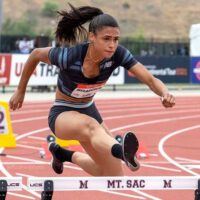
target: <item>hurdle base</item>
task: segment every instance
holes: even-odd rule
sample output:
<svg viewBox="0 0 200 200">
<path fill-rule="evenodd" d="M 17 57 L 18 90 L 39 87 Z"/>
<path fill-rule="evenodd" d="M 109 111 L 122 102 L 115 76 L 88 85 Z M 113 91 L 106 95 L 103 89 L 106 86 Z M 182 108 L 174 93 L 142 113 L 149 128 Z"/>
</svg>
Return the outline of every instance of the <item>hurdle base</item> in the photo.
<svg viewBox="0 0 200 200">
<path fill-rule="evenodd" d="M 7 191 L 7 181 L 5 180 L 0 180 L 0 200 L 5 200 L 6 199 Z"/>
<path fill-rule="evenodd" d="M 0 135 L 0 147 L 2 147 L 15 148 L 16 146 L 16 139 L 14 135 L 9 135 L 5 134 L 7 135 Z"/>
</svg>

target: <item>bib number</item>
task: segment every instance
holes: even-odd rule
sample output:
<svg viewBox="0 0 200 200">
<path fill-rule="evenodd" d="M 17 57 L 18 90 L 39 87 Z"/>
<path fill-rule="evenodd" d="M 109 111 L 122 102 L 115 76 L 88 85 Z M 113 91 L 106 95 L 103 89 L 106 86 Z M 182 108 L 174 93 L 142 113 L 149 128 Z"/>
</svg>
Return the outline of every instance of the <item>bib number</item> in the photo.
<svg viewBox="0 0 200 200">
<path fill-rule="evenodd" d="M 76 88 L 72 91 L 71 96 L 77 98 L 85 98 L 94 96 L 97 92 L 99 90 L 106 84 L 104 83 L 99 83 L 101 84 L 86 85 L 82 84 L 78 84 L 77 87 L 78 88 Z"/>
<path fill-rule="evenodd" d="M 0 109 L 0 134 L 4 134 L 7 133 L 7 129 L 6 126 L 7 128 L 6 124 L 6 120 L 5 117 L 6 119 L 5 115 L 6 117 L 4 110 L 1 110 L 1 107 Z"/>
</svg>

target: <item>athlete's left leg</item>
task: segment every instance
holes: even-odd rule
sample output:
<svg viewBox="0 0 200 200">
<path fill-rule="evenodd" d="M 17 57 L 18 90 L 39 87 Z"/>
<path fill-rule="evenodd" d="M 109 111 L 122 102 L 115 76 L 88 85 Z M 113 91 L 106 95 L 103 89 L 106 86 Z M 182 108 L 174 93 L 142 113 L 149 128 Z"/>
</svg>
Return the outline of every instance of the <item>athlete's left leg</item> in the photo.
<svg viewBox="0 0 200 200">
<path fill-rule="evenodd" d="M 82 147 L 84 148 L 87 153 L 88 154 L 82 154 L 84 153 L 76 152 L 77 153 L 73 154 L 72 159 L 73 163 L 77 164 L 78 165 L 90 174 L 99 176 L 100 174 L 103 176 L 122 176 L 124 175 L 122 167 L 122 163 L 121 160 L 115 158 L 111 155 L 110 154 L 102 156 L 101 154 L 94 149 L 90 143 L 82 142 L 81 143 Z M 107 127 L 104 122 L 100 125 L 103 127 L 107 134 L 112 135 Z M 89 172 L 88 170 L 89 168 Z"/>
</svg>

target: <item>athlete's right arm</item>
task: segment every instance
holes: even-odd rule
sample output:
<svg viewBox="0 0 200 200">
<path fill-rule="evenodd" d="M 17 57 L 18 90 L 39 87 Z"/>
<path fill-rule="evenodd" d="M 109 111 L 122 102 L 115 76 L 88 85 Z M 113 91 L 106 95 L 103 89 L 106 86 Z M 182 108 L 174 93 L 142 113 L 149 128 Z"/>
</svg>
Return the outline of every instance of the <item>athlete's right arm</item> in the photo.
<svg viewBox="0 0 200 200">
<path fill-rule="evenodd" d="M 10 109 L 15 110 L 21 108 L 24 100 L 26 89 L 28 82 L 31 76 L 39 62 L 43 62 L 49 64 L 50 64 L 50 61 L 48 57 L 49 52 L 51 48 L 52 47 L 47 47 L 45 48 L 37 48 L 32 51 L 29 56 L 24 66 L 21 78 L 20 79 L 18 86 L 15 92 L 11 98 L 9 102 Z"/>
</svg>

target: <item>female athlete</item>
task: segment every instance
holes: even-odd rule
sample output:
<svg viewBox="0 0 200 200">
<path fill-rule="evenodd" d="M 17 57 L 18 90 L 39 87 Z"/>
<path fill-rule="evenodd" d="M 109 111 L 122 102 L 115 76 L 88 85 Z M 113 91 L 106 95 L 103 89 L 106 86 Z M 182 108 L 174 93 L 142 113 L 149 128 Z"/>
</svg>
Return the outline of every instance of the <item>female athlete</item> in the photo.
<svg viewBox="0 0 200 200">
<path fill-rule="evenodd" d="M 171 107 L 175 105 L 175 98 L 169 93 L 167 88 L 161 81 L 156 78 L 140 63 L 135 58 L 125 47 L 119 45 L 120 29 L 116 20 L 111 16 L 105 13 L 100 9 L 95 7 L 85 6 L 76 8 L 70 4 L 70 11 L 62 11 L 58 12 L 60 16 L 56 31 L 56 37 L 60 44 L 74 44 L 70 46 L 63 45 L 59 47 L 55 47 L 37 48 L 32 51 L 24 67 L 22 75 L 17 89 L 11 98 L 9 103 L 12 110 L 21 108 L 24 100 L 26 88 L 29 80 L 39 62 L 43 62 L 48 64 L 57 66 L 59 70 L 55 100 L 54 104 L 50 110 L 48 120 L 50 129 L 54 133 L 56 137 L 66 140 L 78 140 L 84 149 L 85 153 L 72 151 L 62 148 L 55 143 L 50 143 L 49 149 L 53 156 L 52 165 L 53 170 L 60 175 L 63 171 L 63 163 L 67 161 L 78 165 L 86 172 L 94 176 L 123 176 L 122 161 L 125 161 L 126 165 L 133 171 L 138 170 L 140 166 L 135 155 L 138 148 L 138 141 L 135 135 L 129 132 L 124 136 L 123 145 L 119 144 L 111 135 L 95 105 L 93 98 L 97 91 L 103 87 L 112 73 L 117 67 L 122 66 L 150 88 L 155 93 L 162 98 L 162 105 L 165 107 Z M 88 32 L 83 25 L 89 23 Z"/>
</svg>

